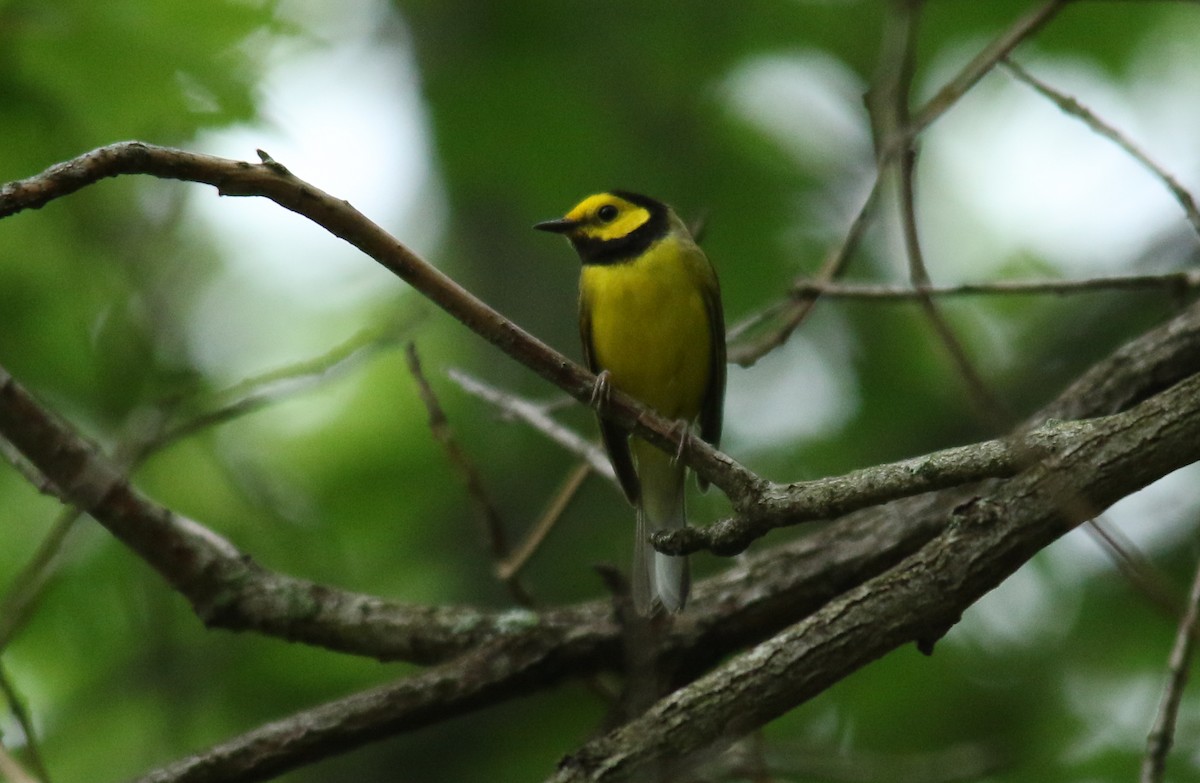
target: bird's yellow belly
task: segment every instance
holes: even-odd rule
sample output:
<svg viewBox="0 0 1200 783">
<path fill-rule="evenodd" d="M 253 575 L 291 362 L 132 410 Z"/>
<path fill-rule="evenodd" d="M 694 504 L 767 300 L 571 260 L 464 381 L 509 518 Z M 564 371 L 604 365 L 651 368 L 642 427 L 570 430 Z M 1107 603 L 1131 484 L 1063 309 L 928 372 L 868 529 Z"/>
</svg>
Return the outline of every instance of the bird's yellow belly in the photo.
<svg viewBox="0 0 1200 783">
<path fill-rule="evenodd" d="M 636 265 L 615 265 L 603 267 L 585 267 L 584 274 L 592 277 L 583 282 L 590 312 L 593 356 L 600 367 L 609 371 L 614 385 L 670 418 L 692 420 L 699 414 L 710 371 L 710 325 L 701 294 L 682 269 L 676 271 L 662 265 L 652 270 Z"/>
</svg>

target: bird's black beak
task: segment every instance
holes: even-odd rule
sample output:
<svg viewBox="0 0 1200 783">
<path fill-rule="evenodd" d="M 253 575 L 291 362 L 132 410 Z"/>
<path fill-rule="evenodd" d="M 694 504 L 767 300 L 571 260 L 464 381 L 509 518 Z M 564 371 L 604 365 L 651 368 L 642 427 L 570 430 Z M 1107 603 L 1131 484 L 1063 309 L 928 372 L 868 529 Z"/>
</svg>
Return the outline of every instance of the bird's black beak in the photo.
<svg viewBox="0 0 1200 783">
<path fill-rule="evenodd" d="M 533 226 L 534 229 L 549 232 L 563 234 L 569 233 L 579 225 L 579 221 L 564 218 L 539 222 Z"/>
</svg>

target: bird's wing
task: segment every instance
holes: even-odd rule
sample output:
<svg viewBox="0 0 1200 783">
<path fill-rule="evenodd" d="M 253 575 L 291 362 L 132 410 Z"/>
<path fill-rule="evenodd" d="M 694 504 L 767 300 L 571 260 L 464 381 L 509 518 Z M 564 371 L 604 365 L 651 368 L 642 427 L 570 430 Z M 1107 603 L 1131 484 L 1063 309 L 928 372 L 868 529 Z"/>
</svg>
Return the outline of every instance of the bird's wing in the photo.
<svg viewBox="0 0 1200 783">
<path fill-rule="evenodd" d="M 700 417 L 700 436 L 715 447 L 719 446 L 722 430 L 727 367 L 726 356 L 725 327 L 719 285 L 715 271 L 711 271 L 711 284 L 703 287 L 705 308 L 707 312 L 710 333 L 709 378 L 702 402 Z M 701 489 L 707 489 L 707 482 L 701 479 L 699 483 Z"/>
<path fill-rule="evenodd" d="M 637 506 L 640 495 L 640 483 L 633 462 L 629 444 L 629 435 L 625 430 L 601 417 L 598 418 L 602 438 L 605 448 L 625 496 L 632 505 Z M 585 362 L 592 372 L 598 374 L 605 368 L 598 366 L 593 350 L 591 313 L 585 298 L 581 298 L 580 303 L 579 324 Z"/>
</svg>

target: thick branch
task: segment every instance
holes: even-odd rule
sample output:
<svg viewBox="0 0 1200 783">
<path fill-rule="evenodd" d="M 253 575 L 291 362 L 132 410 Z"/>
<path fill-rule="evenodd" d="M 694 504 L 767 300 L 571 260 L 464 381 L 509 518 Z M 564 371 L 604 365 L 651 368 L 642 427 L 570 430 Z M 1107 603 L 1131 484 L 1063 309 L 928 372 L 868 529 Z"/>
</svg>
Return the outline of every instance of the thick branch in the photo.
<svg viewBox="0 0 1200 783">
<path fill-rule="evenodd" d="M 736 738 L 776 718 L 871 661 L 907 642 L 916 641 L 926 649 L 959 619 L 962 612 L 1047 544 L 1124 496 L 1178 468 L 1200 459 L 1200 375 L 1196 375 L 1134 408 L 1089 427 L 1078 441 L 1039 465 L 955 510 L 946 531 L 893 569 L 844 594 L 809 617 L 659 702 L 644 715 L 574 753 L 551 780 L 556 782 L 629 780 L 648 770 L 684 766 L 725 747 Z"/>
<path fill-rule="evenodd" d="M 946 532 L 947 521 L 962 518 L 954 512 L 976 496 L 1003 488 L 1003 482 L 994 482 L 931 493 L 856 512 L 802 538 L 746 557 L 735 566 L 697 586 L 691 610 L 680 617 L 663 639 L 661 655 L 675 660 L 683 677 L 703 672 L 730 653 L 758 643 L 799 622 L 853 590 L 862 602 L 871 601 L 881 623 L 893 611 L 888 580 L 862 586 L 922 552 L 924 546 Z M 1200 371 L 1200 307 L 1194 307 L 1175 320 L 1127 344 L 1107 360 L 1101 362 L 1036 417 L 1030 424 L 1052 417 L 1110 414 Z M 545 655 L 529 672 L 520 656 L 505 657 L 510 670 L 497 674 L 493 699 L 509 694 L 499 683 L 516 680 L 528 691 L 551 686 L 563 676 L 579 676 L 621 663 L 620 628 L 606 621 L 607 608 L 599 604 L 540 616 L 561 621 L 525 625 L 519 633 Z M 814 682 L 828 683 L 871 660 L 877 652 L 869 648 L 847 650 L 845 656 L 833 656 L 839 669 L 813 668 Z M 211 753 L 219 757 L 239 754 L 272 728 L 267 726 L 202 754 L 193 763 Z M 472 710 L 481 704 L 469 689 L 444 696 L 443 710 Z M 344 752 L 371 737 L 366 733 L 341 739 L 325 752 Z M 395 730 L 418 725 L 393 714 Z M 259 780 L 252 767 L 230 780 Z M 924 627 L 922 633 L 933 638 L 944 626 Z M 893 641 L 892 648 L 908 640 Z M 522 638 L 508 643 L 522 645 Z"/>
<path fill-rule="evenodd" d="M 773 484 L 765 491 L 759 504 L 743 515 L 726 519 L 705 527 L 689 527 L 655 534 L 652 539 L 656 548 L 668 554 L 686 554 L 705 549 L 719 555 L 736 555 L 758 538 L 777 528 L 835 518 L 863 508 L 914 495 L 971 483 L 990 478 L 1007 478 L 1015 475 L 1034 458 L 1062 447 L 1068 439 L 1079 434 L 1079 424 L 1065 425 L 1061 424 L 1043 426 L 1016 439 L 1001 439 L 947 449 L 927 455 L 854 471 L 844 475 L 788 484 Z"/>
<path fill-rule="evenodd" d="M 247 630 L 373 657 L 431 663 L 458 655 L 487 640 L 502 637 L 523 625 L 509 613 L 484 613 L 463 607 L 426 607 L 397 604 L 367 595 L 334 589 L 264 569 L 215 532 L 142 496 L 95 448 L 42 407 L 0 367 L 0 435 L 19 449 L 58 489 L 60 499 L 90 514 L 162 575 L 177 590 L 188 599 L 199 617 L 212 627 Z"/>
<path fill-rule="evenodd" d="M 266 780 L 309 763 L 385 737 L 452 718 L 483 705 L 510 698 L 531 687 L 530 678 L 545 679 L 546 659 L 553 656 L 553 648 L 530 644 L 526 639 L 524 644 L 503 642 L 486 646 L 462 658 L 408 678 L 333 701 L 268 724 L 205 751 L 180 760 L 137 779 L 136 783 L 241 783 Z"/>
</svg>

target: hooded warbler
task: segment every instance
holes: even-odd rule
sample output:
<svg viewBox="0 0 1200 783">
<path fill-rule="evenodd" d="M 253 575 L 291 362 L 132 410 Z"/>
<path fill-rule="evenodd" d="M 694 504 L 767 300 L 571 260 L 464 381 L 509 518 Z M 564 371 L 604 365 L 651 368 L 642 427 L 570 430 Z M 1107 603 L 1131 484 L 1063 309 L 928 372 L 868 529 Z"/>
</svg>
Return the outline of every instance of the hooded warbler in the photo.
<svg viewBox="0 0 1200 783">
<path fill-rule="evenodd" d="M 726 376 L 725 330 L 718 279 L 715 270 L 681 219 L 665 204 L 642 195 L 616 190 L 587 197 L 560 219 L 538 223 L 534 228 L 566 235 L 581 259 L 579 323 L 585 360 L 591 370 L 666 417 L 699 426 L 700 436 L 716 447 L 720 439 Z M 632 591 L 638 613 L 649 616 L 660 606 L 671 612 L 681 612 L 687 600 L 690 582 L 687 558 L 658 554 L 648 542 L 649 533 L 685 526 L 684 465 L 673 456 L 601 419 L 602 439 L 626 498 L 637 509 Z"/>
</svg>

